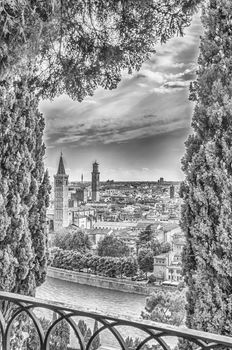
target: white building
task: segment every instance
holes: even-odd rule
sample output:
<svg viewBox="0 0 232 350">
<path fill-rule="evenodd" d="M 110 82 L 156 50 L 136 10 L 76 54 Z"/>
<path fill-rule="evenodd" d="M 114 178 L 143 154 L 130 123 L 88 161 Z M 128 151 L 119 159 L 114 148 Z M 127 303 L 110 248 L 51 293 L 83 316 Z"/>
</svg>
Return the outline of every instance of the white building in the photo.
<svg viewBox="0 0 232 350">
<path fill-rule="evenodd" d="M 136 222 L 132 222 L 122 221 L 118 222 L 110 221 L 112 222 L 104 221 L 101 221 L 94 223 L 93 227 L 97 229 L 107 229 L 118 230 L 131 229 L 136 228 L 137 224 Z"/>
</svg>

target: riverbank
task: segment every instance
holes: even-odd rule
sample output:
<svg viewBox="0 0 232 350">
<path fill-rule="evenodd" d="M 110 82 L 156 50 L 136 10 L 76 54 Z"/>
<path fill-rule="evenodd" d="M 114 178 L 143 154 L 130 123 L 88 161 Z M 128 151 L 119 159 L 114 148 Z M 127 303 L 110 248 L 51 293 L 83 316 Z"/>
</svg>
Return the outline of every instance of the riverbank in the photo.
<svg viewBox="0 0 232 350">
<path fill-rule="evenodd" d="M 147 295 L 151 294 L 154 290 L 161 289 L 158 286 L 154 287 L 150 287 L 146 285 L 143 285 L 137 282 L 123 279 L 116 279 L 102 276 L 98 276 L 82 272 L 76 272 L 69 270 L 61 269 L 53 267 L 49 267 L 47 273 L 48 277 L 56 278 L 62 280 L 90 286 L 101 288 L 114 290 L 123 292 Z"/>
</svg>

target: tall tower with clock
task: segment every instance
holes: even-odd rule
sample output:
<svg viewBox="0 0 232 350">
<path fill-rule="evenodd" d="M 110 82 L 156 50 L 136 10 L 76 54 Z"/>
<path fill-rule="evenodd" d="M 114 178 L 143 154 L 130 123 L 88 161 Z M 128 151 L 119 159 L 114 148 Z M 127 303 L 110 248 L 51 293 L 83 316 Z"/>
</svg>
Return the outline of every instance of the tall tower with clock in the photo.
<svg viewBox="0 0 232 350">
<path fill-rule="evenodd" d="M 64 227 L 66 227 L 69 225 L 68 208 L 68 175 L 66 175 L 64 166 L 63 157 L 62 153 L 61 152 L 57 173 L 54 177 L 54 232 L 58 231 Z"/>
<path fill-rule="evenodd" d="M 99 187 L 100 173 L 98 168 L 99 164 L 95 161 L 93 164 L 92 179 L 92 201 L 94 202 L 98 202 L 99 200 Z"/>
</svg>

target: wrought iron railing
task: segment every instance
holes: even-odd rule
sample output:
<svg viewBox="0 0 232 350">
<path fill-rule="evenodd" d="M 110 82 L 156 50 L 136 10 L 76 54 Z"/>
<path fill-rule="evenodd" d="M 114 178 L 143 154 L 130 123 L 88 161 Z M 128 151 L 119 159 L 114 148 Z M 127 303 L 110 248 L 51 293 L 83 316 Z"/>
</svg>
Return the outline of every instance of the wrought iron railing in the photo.
<svg viewBox="0 0 232 350">
<path fill-rule="evenodd" d="M 163 349 L 167 350 L 174 348 L 177 343 L 176 338 L 182 338 L 196 345 L 197 349 L 218 349 L 232 348 L 232 338 L 204 332 L 171 326 L 164 324 L 121 316 L 113 316 L 109 314 L 102 314 L 91 311 L 78 306 L 74 307 L 68 305 L 10 293 L 0 292 L 0 299 L 2 312 L 0 312 L 0 328 L 1 350 L 18 349 L 48 350 L 54 349 L 58 350 L 65 349 L 95 350 L 101 347 L 101 349 L 112 348 L 120 348 L 124 350 L 159 349 Z"/>
</svg>

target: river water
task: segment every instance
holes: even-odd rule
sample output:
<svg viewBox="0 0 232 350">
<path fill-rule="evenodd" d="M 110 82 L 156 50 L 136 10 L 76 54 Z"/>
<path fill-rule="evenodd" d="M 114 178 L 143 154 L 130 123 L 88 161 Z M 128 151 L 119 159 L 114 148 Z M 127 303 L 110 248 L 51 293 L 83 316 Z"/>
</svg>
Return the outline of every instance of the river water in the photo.
<svg viewBox="0 0 232 350">
<path fill-rule="evenodd" d="M 141 311 L 144 310 L 146 299 L 146 295 L 135 294 L 94 287 L 61 280 L 48 277 L 45 283 L 41 287 L 37 288 L 36 297 L 52 301 L 63 302 L 74 306 L 77 310 L 79 306 L 88 310 L 93 311 L 116 315 L 120 317 L 129 316 L 138 318 L 141 314 Z M 108 330 L 101 333 L 101 342 L 102 350 L 120 348 L 118 343 Z M 131 327 L 117 327 L 124 339 L 128 336 L 135 338 L 143 339 L 146 334 L 141 331 Z M 73 333 L 71 333 L 71 341 L 70 343 L 73 348 L 78 349 L 79 345 Z M 84 320 L 93 332 L 94 324 L 93 320 L 85 319 Z M 173 347 L 176 341 L 169 339 L 168 343 Z M 42 316 L 47 316 L 43 312 Z M 79 318 L 74 320 L 78 322 Z"/>
<path fill-rule="evenodd" d="M 145 295 L 134 294 L 84 285 L 52 278 L 48 277 L 45 283 L 37 289 L 36 296 L 39 298 L 55 301 L 68 303 L 78 309 L 79 306 L 88 310 L 85 311 L 93 311 L 117 315 L 121 317 L 124 315 L 138 318 L 144 308 L 146 299 Z M 101 343 L 104 348 L 118 348 L 118 345 L 113 336 L 108 331 L 104 331 L 101 336 Z M 125 339 L 128 336 L 143 338 L 143 334 L 139 331 L 133 329 L 127 330 L 119 328 L 120 332 Z M 94 324 L 92 320 L 88 319 L 84 319 L 92 332 Z M 71 334 L 71 345 L 74 347 L 79 347 L 73 334 Z M 50 318 L 50 314 L 49 316 L 43 313 L 43 316 Z"/>
<path fill-rule="evenodd" d="M 84 307 L 94 311 L 101 311 L 107 313 L 111 313 L 115 314 L 139 317 L 145 305 L 146 299 L 146 295 L 135 294 L 100 288 L 61 280 L 48 277 L 45 283 L 40 287 L 37 290 L 36 296 L 39 298 L 68 303 L 72 305 Z"/>
</svg>

